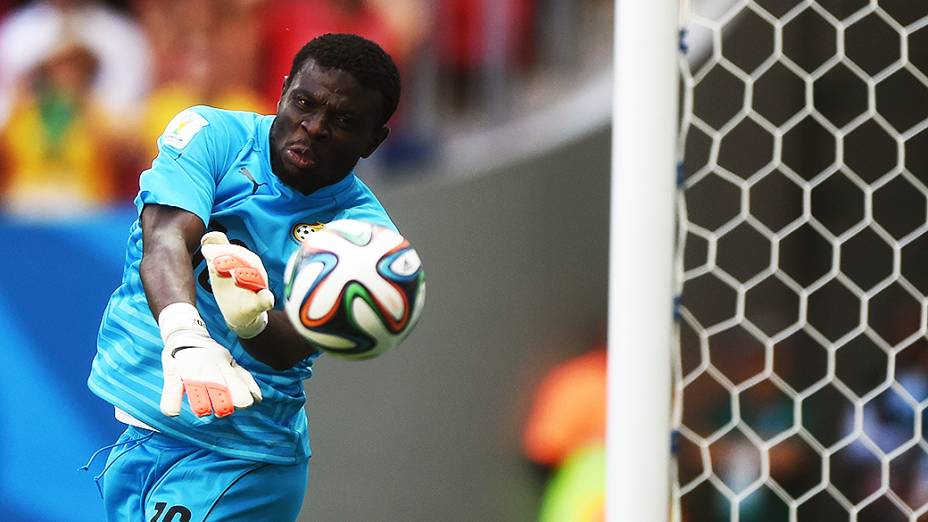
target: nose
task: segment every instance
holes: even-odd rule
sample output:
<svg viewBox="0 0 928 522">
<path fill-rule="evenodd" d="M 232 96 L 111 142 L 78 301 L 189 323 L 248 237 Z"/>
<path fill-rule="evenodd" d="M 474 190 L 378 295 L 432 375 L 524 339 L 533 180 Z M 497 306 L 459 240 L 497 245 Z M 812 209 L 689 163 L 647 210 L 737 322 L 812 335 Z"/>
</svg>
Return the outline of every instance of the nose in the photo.
<svg viewBox="0 0 928 522">
<path fill-rule="evenodd" d="M 326 141 L 329 137 L 329 131 L 325 121 L 324 115 L 320 113 L 307 115 L 300 122 L 300 127 L 312 138 L 317 141 Z"/>
</svg>

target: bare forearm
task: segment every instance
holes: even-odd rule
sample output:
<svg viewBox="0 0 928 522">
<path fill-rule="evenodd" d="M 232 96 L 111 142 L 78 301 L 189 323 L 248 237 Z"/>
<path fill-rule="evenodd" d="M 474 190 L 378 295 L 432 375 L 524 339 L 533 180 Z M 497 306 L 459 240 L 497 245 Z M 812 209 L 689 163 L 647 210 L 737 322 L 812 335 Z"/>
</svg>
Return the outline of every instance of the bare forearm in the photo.
<svg viewBox="0 0 928 522">
<path fill-rule="evenodd" d="M 298 334 L 283 311 L 277 310 L 270 310 L 268 326 L 257 336 L 251 339 L 241 339 L 243 346 L 253 357 L 277 370 L 289 369 L 308 356 L 315 352 L 311 344 Z"/>
<path fill-rule="evenodd" d="M 170 304 L 177 302 L 196 303 L 196 295 L 189 254 L 182 248 L 164 246 L 155 251 L 146 253 L 143 257 L 140 267 L 140 274 L 151 311 L 156 319 L 163 308 Z"/>
<path fill-rule="evenodd" d="M 199 246 L 199 238 L 204 234 L 204 225 L 194 214 L 175 208 L 156 205 L 145 206 L 142 215 L 143 243 L 143 254 L 140 266 L 140 274 L 151 311 L 156 319 L 167 305 L 177 302 L 196 303 L 196 290 L 190 254 Z"/>
</svg>

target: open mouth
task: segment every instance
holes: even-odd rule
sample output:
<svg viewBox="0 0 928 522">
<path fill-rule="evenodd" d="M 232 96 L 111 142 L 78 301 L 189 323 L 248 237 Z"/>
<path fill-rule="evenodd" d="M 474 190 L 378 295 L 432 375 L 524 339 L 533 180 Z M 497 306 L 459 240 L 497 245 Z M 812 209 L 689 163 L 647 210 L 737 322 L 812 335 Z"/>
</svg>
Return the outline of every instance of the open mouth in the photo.
<svg viewBox="0 0 928 522">
<path fill-rule="evenodd" d="M 316 164 L 316 159 L 312 152 L 308 147 L 300 145 L 294 145 L 289 147 L 285 150 L 285 154 L 289 161 L 299 168 L 306 168 Z"/>
</svg>

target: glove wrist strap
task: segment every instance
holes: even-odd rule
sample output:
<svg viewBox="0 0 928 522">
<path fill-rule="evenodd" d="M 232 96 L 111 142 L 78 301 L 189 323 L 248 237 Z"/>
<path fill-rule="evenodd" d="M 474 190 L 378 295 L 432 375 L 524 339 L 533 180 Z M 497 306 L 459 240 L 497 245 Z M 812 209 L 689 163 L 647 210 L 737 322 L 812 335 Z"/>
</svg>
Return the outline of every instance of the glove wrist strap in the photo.
<svg viewBox="0 0 928 522">
<path fill-rule="evenodd" d="M 204 322 L 195 306 L 189 303 L 182 302 L 178 302 L 167 305 L 161 312 L 158 317 L 158 323 L 161 335 L 163 341 L 166 342 L 171 335 L 183 331 L 189 333 L 204 335 L 208 337 L 209 335 Z"/>
</svg>

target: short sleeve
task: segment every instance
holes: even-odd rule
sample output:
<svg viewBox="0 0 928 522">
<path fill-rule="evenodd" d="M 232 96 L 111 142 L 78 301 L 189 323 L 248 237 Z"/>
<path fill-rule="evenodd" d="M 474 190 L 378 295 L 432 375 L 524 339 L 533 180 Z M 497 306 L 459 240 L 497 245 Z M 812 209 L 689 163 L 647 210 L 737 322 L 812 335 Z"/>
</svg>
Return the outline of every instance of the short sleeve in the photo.
<svg viewBox="0 0 928 522">
<path fill-rule="evenodd" d="M 384 209 L 380 205 L 372 204 L 368 204 L 346 210 L 339 215 L 337 219 L 352 219 L 374 223 L 398 232 L 396 225 L 391 220 Z"/>
<path fill-rule="evenodd" d="M 177 207 L 195 214 L 207 225 L 210 219 L 218 177 L 224 168 L 216 158 L 224 158 L 223 149 L 228 145 L 221 135 L 223 130 L 217 114 L 203 108 L 194 107 L 183 111 L 173 118 L 158 141 L 158 154 L 150 168 L 142 173 L 139 182 L 140 190 L 135 202 L 139 214 L 146 204 L 157 204 Z"/>
</svg>

